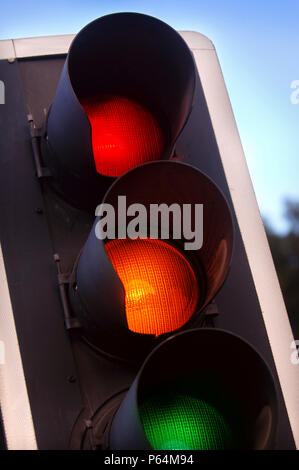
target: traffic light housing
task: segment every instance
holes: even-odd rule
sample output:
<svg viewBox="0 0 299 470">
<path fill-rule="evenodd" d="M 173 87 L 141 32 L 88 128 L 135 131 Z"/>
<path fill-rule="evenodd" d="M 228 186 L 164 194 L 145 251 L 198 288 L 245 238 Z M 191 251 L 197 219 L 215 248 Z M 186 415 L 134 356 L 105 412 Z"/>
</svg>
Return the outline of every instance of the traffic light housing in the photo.
<svg viewBox="0 0 299 470">
<path fill-rule="evenodd" d="M 95 206 L 99 203 L 114 179 L 133 167 L 148 161 L 170 158 L 173 152 L 175 143 L 189 115 L 195 87 L 195 68 L 191 53 L 182 38 L 166 24 L 149 16 L 129 13 L 107 15 L 90 23 L 77 34 L 70 47 L 59 82 L 55 97 L 48 114 L 41 141 L 44 158 L 54 177 L 54 183 L 59 192 L 73 204 L 94 211 Z M 173 49 L 176 54 L 168 54 Z"/>
<path fill-rule="evenodd" d="M 73 272 L 70 293 L 71 302 L 90 340 L 105 351 L 120 357 L 142 356 L 142 351 L 149 351 L 163 335 L 193 324 L 203 310 L 213 299 L 225 280 L 230 266 L 233 243 L 233 226 L 229 207 L 222 193 L 210 179 L 193 167 L 177 161 L 161 161 L 138 166 L 121 177 L 110 187 L 103 200 L 103 204 L 113 208 L 116 238 L 109 241 L 109 234 L 103 241 L 96 236 L 101 217 L 97 217 Z M 137 233 L 138 238 L 132 239 L 128 233 L 131 221 L 140 204 L 144 210 L 144 217 L 136 222 L 144 226 L 143 233 Z M 194 208 L 197 204 L 199 218 L 195 216 Z M 189 225 L 192 233 L 188 234 L 186 229 Z M 133 210 L 127 221 L 130 206 Z M 190 224 L 185 224 L 190 216 Z M 176 225 L 178 233 L 173 233 Z M 164 228 L 167 219 L 172 217 Z M 157 216 L 151 212 L 153 207 Z M 190 237 L 195 238 L 192 244 Z M 191 249 L 185 249 L 189 244 Z"/>
<path fill-rule="evenodd" d="M 156 447 L 145 434 L 146 423 L 138 433 L 120 434 L 121 415 L 137 407 L 131 398 L 153 357 L 159 365 L 171 343 L 177 356 L 181 341 L 189 347 L 189 338 L 195 334 L 188 364 L 183 350 L 177 377 L 169 375 L 170 381 L 188 374 L 187 400 L 178 402 L 180 409 L 191 409 L 201 416 L 203 410 L 209 415 L 216 406 L 198 395 L 198 386 L 191 390 L 194 371 L 197 378 L 208 365 L 215 381 L 220 380 L 225 372 L 240 371 L 242 359 L 249 367 L 256 389 L 253 409 L 240 382 L 236 391 L 242 411 L 237 413 L 242 425 L 242 417 L 252 410 L 249 430 L 240 444 L 241 448 L 294 448 L 295 408 L 282 368 L 292 376 L 287 359 L 280 362 L 274 342 L 269 341 L 269 323 L 262 307 L 260 287 L 254 274 L 252 258 L 239 208 L 244 202 L 236 178 L 233 184 L 224 149 L 231 152 L 234 166 L 242 169 L 242 158 L 236 154 L 236 129 L 226 114 L 225 90 L 215 87 L 211 98 L 211 89 L 220 76 L 214 49 L 205 37 L 182 34 L 193 49 L 198 75 L 189 51 L 177 33 L 155 20 L 129 14 L 133 21 L 156 25 L 172 40 L 168 42 L 164 58 L 172 57 L 179 46 L 189 66 L 181 73 L 182 56 L 178 61 L 173 79 L 183 73 L 186 87 L 177 96 L 185 96 L 177 113 L 181 124 L 173 134 L 169 151 L 153 160 L 163 159 L 139 166 L 122 175 L 98 175 L 95 160 L 89 151 L 93 143 L 87 108 L 78 104 L 70 86 L 65 57 L 22 58 L 14 62 L 1 61 L 1 72 L 6 82 L 10 110 L 3 108 L 3 123 L 7 133 L 3 143 L 3 154 L 11 157 L 2 159 L 1 196 L 3 203 L 1 222 L 1 240 L 10 294 L 26 382 L 22 381 L 27 414 L 34 424 L 33 433 L 39 448 L 101 449 L 126 446 L 126 438 L 139 448 Z M 204 231 L 210 223 L 209 232 L 205 233 L 198 260 L 202 265 L 202 257 L 209 243 L 216 263 L 209 268 L 221 274 L 210 293 L 195 311 L 191 323 L 177 323 L 161 333 L 154 327 L 154 335 L 130 331 L 129 324 L 138 330 L 135 319 L 130 323 L 124 311 L 124 279 L 113 251 L 113 243 L 120 243 L 119 258 L 123 258 L 125 239 L 109 242 L 95 238 L 95 222 L 90 210 L 100 203 L 106 190 L 105 202 L 115 205 L 118 195 L 127 195 L 129 203 L 143 202 L 145 206 L 156 202 L 203 203 Z M 193 255 L 182 249 L 179 240 L 157 240 L 153 242 L 167 246 L 167 255 L 180 260 L 183 277 L 188 279 L 186 293 L 194 290 L 193 280 L 199 281 Z M 25 446 L 34 447 L 34 439 L 12 440 L 6 409 L 3 409 L 4 423 L 9 447 Z M 123 323 L 116 328 L 125 339 L 110 341 L 112 319 Z M 206 186 L 216 188 L 211 199 L 203 192 L 204 201 L 198 199 L 198 189 Z M 146 290 L 139 280 L 133 287 L 133 297 L 142 297 Z M 221 345 L 225 361 L 217 366 L 215 341 Z M 32 152 L 26 126 L 24 103 L 30 116 Z M 156 404 L 169 402 L 163 394 L 149 402 L 148 410 Z M 113 15 L 91 25 L 114 21 L 129 16 Z M 196 357 L 204 346 L 210 351 L 198 365 Z M 218 412 L 218 431 L 226 428 L 226 419 Z M 219 120 L 230 129 L 224 137 L 219 131 Z M 72 146 L 85 127 L 85 138 L 79 139 L 83 147 Z M 57 138 L 66 147 L 52 153 Z M 173 447 L 182 446 L 181 438 L 174 433 Z M 232 227 L 231 212 L 235 234 L 234 254 L 232 258 Z M 154 278 L 148 293 L 161 285 Z M 184 164 L 169 160 L 172 155 L 183 159 Z M 71 124 L 78 114 L 79 131 Z M 137 241 L 145 253 L 146 239 Z M 244 185 L 244 191 L 251 197 L 251 187 Z M 112 47 L 107 34 L 106 53 Z M 117 101 L 115 110 L 122 108 L 124 101 Z M 289 332 L 283 320 L 280 332 Z M 202 327 L 208 324 L 217 326 L 211 331 Z M 196 85 L 192 111 L 191 106 L 195 78 Z M 18 214 L 18 231 L 12 215 Z M 214 116 L 218 96 L 219 116 Z M 267 268 L 267 279 L 273 277 L 272 270 Z M 34 163 L 41 185 L 34 177 Z M 231 383 L 223 378 L 224 390 Z M 147 354 L 158 344 L 157 349 L 146 359 Z M 153 419 L 145 407 L 144 416 Z M 160 177 L 160 181 L 151 187 L 151 182 Z M 231 336 L 217 328 L 232 331 Z M 292 428 L 284 405 L 287 404 Z M 164 90 L 172 83 L 168 77 Z M 247 383 L 243 371 L 238 375 Z M 224 287 L 217 291 L 228 274 Z M 200 329 L 190 333 L 189 326 Z M 95 36 L 89 43 L 96 47 Z M 154 250 L 156 256 L 166 251 Z M 140 58 L 148 56 L 143 49 Z M 236 449 L 240 445 L 224 445 Z M 107 104 L 115 106 L 114 98 Z M 108 109 L 105 95 L 104 110 Z M 134 334 L 140 339 L 131 341 Z M 68 109 L 68 95 L 72 104 Z M 106 315 L 113 308 L 113 316 Z M 53 261 L 54 253 L 58 276 Z M 59 81 L 57 95 L 54 89 Z M 264 359 L 270 364 L 270 373 Z M 72 131 L 65 132 L 69 124 Z M 260 355 L 247 342 L 254 345 Z M 48 112 L 46 123 L 44 109 Z"/>
<path fill-rule="evenodd" d="M 109 444 L 111 449 L 199 450 L 220 450 L 243 449 L 265 450 L 273 446 L 277 421 L 277 403 L 275 387 L 271 373 L 258 353 L 247 343 L 239 337 L 218 329 L 202 328 L 179 333 L 164 342 L 153 351 L 145 362 L 124 400 L 116 412 L 111 426 Z"/>
</svg>

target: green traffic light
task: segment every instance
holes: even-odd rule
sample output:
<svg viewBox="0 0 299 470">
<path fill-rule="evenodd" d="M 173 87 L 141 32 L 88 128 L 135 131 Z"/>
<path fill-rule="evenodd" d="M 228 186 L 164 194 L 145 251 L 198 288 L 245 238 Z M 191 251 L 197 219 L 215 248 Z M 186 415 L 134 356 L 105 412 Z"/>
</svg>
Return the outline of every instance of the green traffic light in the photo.
<svg viewBox="0 0 299 470">
<path fill-rule="evenodd" d="M 237 448 L 236 437 L 226 417 L 213 405 L 204 400 L 187 395 L 173 393 L 169 394 L 155 395 L 146 400 L 140 407 L 140 416 L 147 439 L 154 450 L 216 450 Z"/>
</svg>

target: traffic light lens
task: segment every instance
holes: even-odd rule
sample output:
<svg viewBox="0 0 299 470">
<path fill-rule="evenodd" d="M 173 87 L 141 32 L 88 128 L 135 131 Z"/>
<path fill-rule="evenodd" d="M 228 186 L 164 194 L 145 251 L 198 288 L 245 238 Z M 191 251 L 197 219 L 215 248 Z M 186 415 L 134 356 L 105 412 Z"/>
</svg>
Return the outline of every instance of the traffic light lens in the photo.
<svg viewBox="0 0 299 470">
<path fill-rule="evenodd" d="M 190 264 L 182 254 L 172 246 L 160 240 L 146 239 L 116 239 L 106 243 L 106 251 L 125 289 L 125 304 L 127 321 L 129 330 L 137 333 L 159 335 L 175 330 L 183 326 L 190 318 L 194 312 L 198 301 L 198 284 L 193 270 Z"/>
<path fill-rule="evenodd" d="M 159 159 L 163 155 L 164 144 L 162 131 L 157 121 L 149 111 L 138 103 L 130 99 L 119 96 L 111 96 L 100 99 L 85 100 L 81 103 L 90 121 L 92 132 L 92 144 L 95 163 L 97 172 L 103 175 L 113 177 L 117 177 L 134 167 L 146 162 Z"/>
<path fill-rule="evenodd" d="M 206 401 L 187 395 L 173 394 L 169 394 L 152 396 L 141 405 L 139 410 L 142 423 L 146 436 L 153 449 L 158 450 L 217 450 L 235 448 L 236 444 L 235 438 L 230 426 L 226 419 L 220 411 Z"/>
</svg>

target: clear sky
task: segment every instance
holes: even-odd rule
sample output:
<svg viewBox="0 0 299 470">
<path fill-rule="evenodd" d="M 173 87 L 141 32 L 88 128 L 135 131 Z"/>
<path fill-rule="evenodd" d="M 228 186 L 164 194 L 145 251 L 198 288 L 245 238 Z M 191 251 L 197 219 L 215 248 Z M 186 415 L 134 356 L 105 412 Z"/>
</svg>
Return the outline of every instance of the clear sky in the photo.
<svg viewBox="0 0 299 470">
<path fill-rule="evenodd" d="M 261 212 L 276 230 L 283 232 L 287 229 L 283 216 L 283 200 L 287 197 L 299 200 L 299 187 L 298 183 L 299 167 L 299 104 L 291 104 L 291 82 L 299 79 L 299 0 L 153 0 L 149 1 L 85 0 L 52 0 L 48 2 L 37 2 L 20 0 L 0 1 L 0 39 L 75 33 L 92 20 L 105 14 L 121 11 L 134 11 L 149 14 L 163 20 L 176 29 L 198 31 L 208 36 L 213 42 L 216 48 L 225 79 Z"/>
</svg>

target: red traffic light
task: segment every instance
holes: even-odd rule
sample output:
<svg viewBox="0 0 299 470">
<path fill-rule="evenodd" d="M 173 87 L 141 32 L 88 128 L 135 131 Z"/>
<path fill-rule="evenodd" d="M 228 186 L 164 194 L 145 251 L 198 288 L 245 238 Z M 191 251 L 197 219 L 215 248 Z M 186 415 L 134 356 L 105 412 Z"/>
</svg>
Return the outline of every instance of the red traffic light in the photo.
<svg viewBox="0 0 299 470">
<path fill-rule="evenodd" d="M 190 113 L 195 85 L 195 66 L 190 50 L 177 32 L 161 21 L 146 15 L 131 13 L 119 13 L 102 17 L 89 24 L 78 33 L 71 45 L 60 79 L 54 100 L 48 114 L 41 141 L 43 157 L 53 176 L 53 185 L 59 193 L 73 205 L 93 211 L 115 178 L 137 165 L 150 161 L 170 158 L 176 141 Z"/>
<path fill-rule="evenodd" d="M 127 98 L 118 96 L 113 96 L 109 97 L 103 97 L 98 100 L 92 99 L 83 102 L 82 105 L 89 119 L 91 125 L 92 145 L 96 169 L 98 173 L 106 176 L 115 177 L 120 176 L 128 170 L 148 161 L 156 160 L 162 157 L 164 153 L 164 138 L 162 130 L 158 122 L 148 110 L 137 102 Z"/>
</svg>

